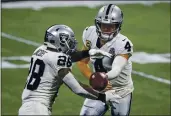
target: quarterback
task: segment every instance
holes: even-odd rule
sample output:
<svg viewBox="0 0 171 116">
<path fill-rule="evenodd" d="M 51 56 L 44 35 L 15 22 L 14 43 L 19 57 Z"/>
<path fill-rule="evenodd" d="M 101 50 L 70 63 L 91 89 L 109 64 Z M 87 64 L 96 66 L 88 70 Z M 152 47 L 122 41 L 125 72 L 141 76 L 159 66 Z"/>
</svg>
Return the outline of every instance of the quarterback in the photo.
<svg viewBox="0 0 171 116">
<path fill-rule="evenodd" d="M 89 50 L 90 57 L 82 60 L 78 62 L 79 69 L 80 69 L 84 76 L 88 78 L 89 79 L 92 72 L 88 65 L 89 61 L 90 61 L 93 66 L 93 72 L 106 72 L 106 73 L 108 77 L 109 83 L 105 91 L 114 90 L 116 91 L 116 94 L 120 96 L 119 103 L 114 102 L 116 101 L 110 102 L 111 111 L 111 115 L 115 116 L 116 115 L 129 115 L 130 111 L 132 95 L 133 90 L 134 90 L 132 78 L 131 79 L 132 64 L 130 60 L 130 58 L 133 52 L 133 45 L 131 41 L 124 35 L 120 33 L 121 28 L 123 20 L 123 13 L 119 7 L 115 5 L 111 4 L 101 7 L 95 19 L 95 26 L 90 26 L 84 29 L 82 37 L 84 46 L 83 49 L 89 49 L 90 51 Z M 83 116 L 92 115 L 100 116 L 103 115 L 108 109 L 108 104 L 104 104 L 103 102 L 86 98 L 83 105 L 81 109 L 80 115 L 85 115 Z M 112 57 L 102 56 L 95 56 L 93 55 L 100 51 L 103 51 L 103 53 L 109 53 L 113 56 Z"/>
<path fill-rule="evenodd" d="M 92 99 L 101 101 L 105 103 L 106 102 L 116 100 L 112 98 L 119 98 L 118 96 L 113 94 L 110 92 L 100 93 L 94 90 L 90 87 L 81 83 L 80 83 L 76 80 L 71 72 L 72 64 L 72 60 L 70 56 L 71 53 L 72 55 L 73 61 L 76 61 L 80 59 L 74 59 L 74 54 L 72 53 L 76 52 L 76 40 L 74 36 L 74 33 L 71 28 L 65 25 L 54 25 L 49 28 L 46 31 L 45 35 L 44 44 L 37 48 L 33 53 L 31 57 L 31 59 L 29 71 L 24 90 L 23 89 L 22 98 L 22 105 L 19 110 L 19 115 L 51 115 L 52 108 L 52 104 L 53 104 L 58 93 L 60 87 L 63 83 L 67 86 L 75 93 L 80 96 Z M 114 93 L 115 91 L 110 90 Z M 86 52 L 82 53 L 86 54 Z"/>
</svg>

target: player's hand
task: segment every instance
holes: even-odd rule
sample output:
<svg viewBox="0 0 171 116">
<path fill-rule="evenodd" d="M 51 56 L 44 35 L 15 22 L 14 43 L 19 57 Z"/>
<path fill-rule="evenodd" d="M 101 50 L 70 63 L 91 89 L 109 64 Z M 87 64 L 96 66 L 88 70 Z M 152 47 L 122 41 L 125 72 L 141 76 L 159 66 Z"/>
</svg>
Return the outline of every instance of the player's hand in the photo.
<svg viewBox="0 0 171 116">
<path fill-rule="evenodd" d="M 112 89 L 112 83 L 111 85 L 110 81 L 108 81 L 108 84 L 107 87 L 101 92 L 105 92 Z"/>
<path fill-rule="evenodd" d="M 106 56 L 110 58 L 112 58 L 112 54 L 109 53 L 99 49 L 90 49 L 89 52 L 90 57 L 93 58 L 101 57 Z"/>
<path fill-rule="evenodd" d="M 120 102 L 117 100 L 121 98 L 121 96 L 117 95 L 115 91 L 116 90 L 109 90 L 105 92 L 106 98 L 106 102 L 108 102 L 112 101 L 118 103 Z"/>
</svg>

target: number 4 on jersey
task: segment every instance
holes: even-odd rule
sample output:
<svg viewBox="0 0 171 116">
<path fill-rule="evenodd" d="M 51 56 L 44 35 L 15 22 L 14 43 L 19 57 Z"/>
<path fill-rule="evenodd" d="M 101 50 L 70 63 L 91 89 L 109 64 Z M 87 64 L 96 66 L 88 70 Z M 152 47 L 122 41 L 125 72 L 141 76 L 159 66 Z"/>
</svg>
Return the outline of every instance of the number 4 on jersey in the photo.
<svg viewBox="0 0 171 116">
<path fill-rule="evenodd" d="M 127 40 L 125 47 L 123 48 L 127 49 L 127 52 L 130 52 L 131 50 L 131 46 L 129 42 Z"/>
</svg>

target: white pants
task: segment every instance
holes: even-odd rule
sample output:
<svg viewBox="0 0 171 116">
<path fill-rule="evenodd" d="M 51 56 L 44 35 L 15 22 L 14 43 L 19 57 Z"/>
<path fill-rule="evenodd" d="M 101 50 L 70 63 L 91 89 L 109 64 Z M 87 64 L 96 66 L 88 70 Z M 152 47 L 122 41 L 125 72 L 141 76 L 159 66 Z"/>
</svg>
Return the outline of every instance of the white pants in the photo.
<svg viewBox="0 0 171 116">
<path fill-rule="evenodd" d="M 18 114 L 21 115 L 51 115 L 51 111 L 49 110 L 48 109 L 45 105 L 39 102 L 35 101 L 31 101 L 23 103 L 19 110 Z"/>
<path fill-rule="evenodd" d="M 80 114 L 80 116 L 101 116 L 105 114 L 108 109 L 108 106 L 104 103 L 98 100 L 94 100 L 86 98 L 82 107 Z"/>
<path fill-rule="evenodd" d="M 103 116 L 106 112 L 108 110 L 108 106 L 106 105 L 102 102 L 98 100 L 93 100 L 85 98 L 87 99 L 85 100 L 80 113 L 81 116 Z M 111 109 L 111 115 L 114 116 L 128 116 L 130 112 L 131 104 L 132 97 L 132 93 L 130 94 L 129 94 L 123 98 L 122 98 L 118 100 L 119 102 L 120 103 L 112 102 L 110 103 Z"/>
</svg>

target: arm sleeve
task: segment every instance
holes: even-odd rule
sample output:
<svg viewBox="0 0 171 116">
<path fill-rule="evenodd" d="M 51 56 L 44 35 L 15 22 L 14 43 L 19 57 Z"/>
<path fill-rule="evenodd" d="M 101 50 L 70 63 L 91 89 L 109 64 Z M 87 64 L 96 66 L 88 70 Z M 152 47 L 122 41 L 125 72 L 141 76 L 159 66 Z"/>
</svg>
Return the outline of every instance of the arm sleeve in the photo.
<svg viewBox="0 0 171 116">
<path fill-rule="evenodd" d="M 72 62 L 76 62 L 88 57 L 89 57 L 89 52 L 88 54 L 89 50 L 83 50 L 81 51 L 77 51 L 71 54 L 71 56 Z"/>
<path fill-rule="evenodd" d="M 111 80 L 117 77 L 121 72 L 124 67 L 127 63 L 128 60 L 124 57 L 122 56 L 116 56 L 112 64 L 112 69 L 107 73 L 109 81 L 110 80 Z"/>
<path fill-rule="evenodd" d="M 124 67 L 127 63 L 129 58 L 132 56 L 133 50 L 133 45 L 131 41 L 126 38 L 125 39 L 124 41 L 121 40 L 119 44 L 118 42 L 119 47 L 118 45 L 117 50 L 116 54 L 117 54 L 115 58 L 114 59 L 113 63 L 112 64 L 112 69 L 107 73 L 109 81 L 110 80 L 111 80 L 117 77 L 121 72 Z"/>
</svg>

